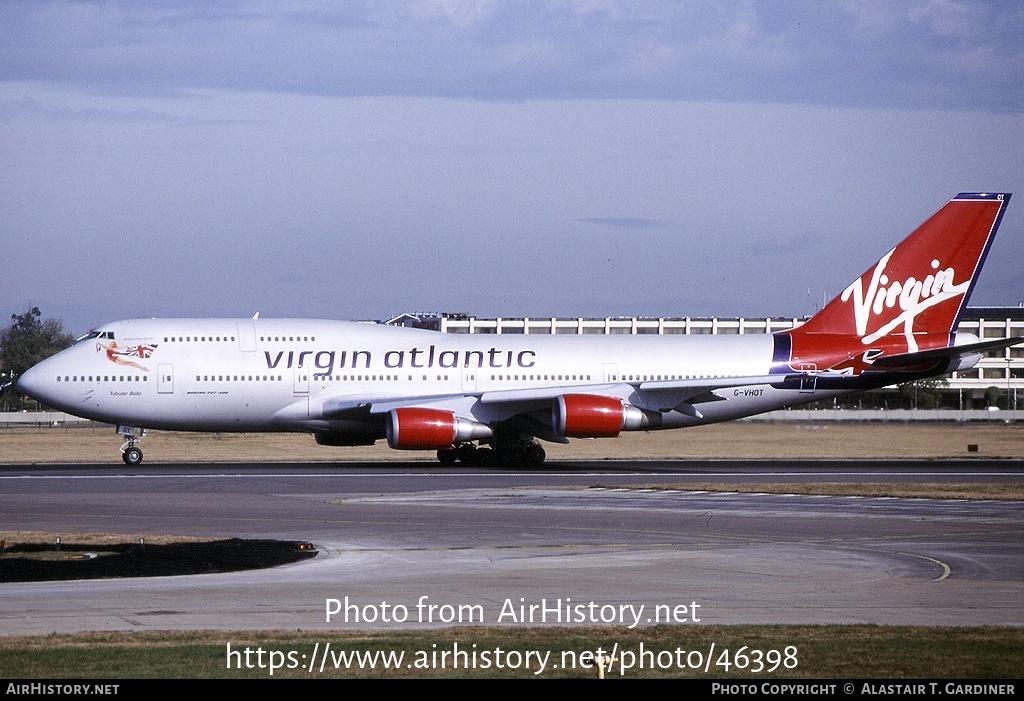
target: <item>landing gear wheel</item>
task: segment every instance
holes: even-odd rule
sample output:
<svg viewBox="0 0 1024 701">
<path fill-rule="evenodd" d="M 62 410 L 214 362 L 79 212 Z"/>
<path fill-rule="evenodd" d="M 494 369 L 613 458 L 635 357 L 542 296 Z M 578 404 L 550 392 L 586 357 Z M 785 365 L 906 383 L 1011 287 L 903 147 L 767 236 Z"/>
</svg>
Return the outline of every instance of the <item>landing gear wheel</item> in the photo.
<svg viewBox="0 0 1024 701">
<path fill-rule="evenodd" d="M 544 448 L 540 445 L 535 443 L 530 445 L 524 450 L 523 461 L 528 468 L 539 468 L 544 462 L 546 455 Z"/>
<path fill-rule="evenodd" d="M 439 449 L 437 452 L 437 457 L 441 465 L 448 467 L 453 466 L 457 461 L 459 456 L 457 450 L 453 448 L 449 448 L 447 449 Z"/>
<path fill-rule="evenodd" d="M 475 461 L 473 466 L 480 467 L 489 467 L 493 465 L 494 459 L 493 451 L 491 448 L 483 447 L 482 448 L 478 448 L 474 457 Z"/>
<path fill-rule="evenodd" d="M 132 466 L 141 464 L 143 460 L 143 453 L 140 448 L 133 446 L 126 448 L 122 455 L 122 458 L 125 463 Z"/>
<path fill-rule="evenodd" d="M 513 450 L 507 448 L 505 449 L 496 451 L 496 462 L 498 466 L 507 469 L 518 469 L 521 467 L 517 453 Z"/>
<path fill-rule="evenodd" d="M 490 448 L 480 447 L 470 444 L 462 444 L 452 451 L 460 464 L 466 467 L 485 467 L 491 464 L 492 457 L 492 451 Z"/>
<path fill-rule="evenodd" d="M 494 450 L 494 465 L 508 469 L 536 469 L 540 468 L 546 457 L 545 449 L 531 436 L 512 431 L 500 431 L 495 435 Z"/>
</svg>

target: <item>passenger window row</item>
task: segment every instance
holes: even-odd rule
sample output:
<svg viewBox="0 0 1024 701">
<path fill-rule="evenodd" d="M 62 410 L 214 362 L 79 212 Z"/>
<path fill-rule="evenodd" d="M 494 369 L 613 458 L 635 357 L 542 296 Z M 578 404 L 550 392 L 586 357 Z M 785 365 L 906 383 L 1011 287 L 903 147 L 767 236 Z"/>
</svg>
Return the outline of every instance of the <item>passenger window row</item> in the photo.
<svg viewBox="0 0 1024 701">
<path fill-rule="evenodd" d="M 65 375 L 56 377 L 58 382 L 75 382 L 79 381 L 84 382 L 115 382 L 119 381 L 124 382 L 144 382 L 149 380 L 147 376 L 94 376 L 79 376 L 75 375 L 69 376 Z"/>
<path fill-rule="evenodd" d="M 231 342 L 235 341 L 235 336 L 173 336 L 171 337 L 164 337 L 164 342 Z"/>
<path fill-rule="evenodd" d="M 282 381 L 283 376 L 279 375 L 247 375 L 240 376 L 236 375 L 196 375 L 196 381 Z"/>
</svg>

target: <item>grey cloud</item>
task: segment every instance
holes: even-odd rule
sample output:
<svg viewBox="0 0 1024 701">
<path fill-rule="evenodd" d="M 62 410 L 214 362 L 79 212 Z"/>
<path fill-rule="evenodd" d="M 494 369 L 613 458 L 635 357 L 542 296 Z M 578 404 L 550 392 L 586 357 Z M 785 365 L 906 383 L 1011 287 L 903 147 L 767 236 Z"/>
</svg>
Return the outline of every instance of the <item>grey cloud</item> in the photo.
<svg viewBox="0 0 1024 701">
<path fill-rule="evenodd" d="M 677 3 L 469 0 L 321 3 L 148 2 L 146 1 L 8 3 L 0 7 L 0 79 L 72 81 L 126 92 L 214 88 L 338 95 L 438 96 L 506 100 L 614 97 L 800 103 L 878 107 L 944 108 L 1019 112 L 1024 106 L 1024 4 L 994 0 L 932 0 L 895 4 L 879 0 L 811 1 L 766 5 L 738 1 Z"/>
<path fill-rule="evenodd" d="M 31 98 L 0 100 L 0 122 L 19 120 L 44 120 L 51 121 L 149 123 L 174 123 L 178 124 L 195 121 L 179 116 L 143 108 L 124 110 L 93 108 L 73 108 L 61 105 L 48 104 Z"/>
<path fill-rule="evenodd" d="M 667 222 L 657 219 L 633 217 L 589 217 L 578 220 L 581 222 L 615 227 L 635 229 L 641 229 L 660 228 L 666 226 Z"/>
</svg>

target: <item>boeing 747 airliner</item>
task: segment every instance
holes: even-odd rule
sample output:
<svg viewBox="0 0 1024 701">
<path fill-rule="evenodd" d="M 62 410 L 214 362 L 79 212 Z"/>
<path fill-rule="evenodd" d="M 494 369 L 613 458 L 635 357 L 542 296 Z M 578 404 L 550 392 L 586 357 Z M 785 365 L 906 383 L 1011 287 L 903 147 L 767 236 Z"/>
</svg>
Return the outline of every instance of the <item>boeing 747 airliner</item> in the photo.
<svg viewBox="0 0 1024 701">
<path fill-rule="evenodd" d="M 614 437 L 625 431 L 669 429 L 718 422 L 972 367 L 987 350 L 1017 344 L 1021 339 L 986 341 L 955 331 L 1010 198 L 1008 193 L 963 193 L 956 196 L 801 327 L 768 335 L 700 336 L 508 336 L 451 335 L 438 332 L 343 321 L 287 319 L 136 319 L 105 324 L 21 375 L 20 390 L 44 404 L 86 418 L 116 425 L 126 439 L 121 449 L 124 462 L 137 465 L 144 458 L 138 442 L 146 429 L 228 432 L 300 431 L 312 433 L 319 444 L 334 446 L 364 445 L 386 438 L 390 448 L 435 451 L 443 464 L 538 466 L 546 455 L 536 439 L 565 443 L 570 438 Z"/>
</svg>

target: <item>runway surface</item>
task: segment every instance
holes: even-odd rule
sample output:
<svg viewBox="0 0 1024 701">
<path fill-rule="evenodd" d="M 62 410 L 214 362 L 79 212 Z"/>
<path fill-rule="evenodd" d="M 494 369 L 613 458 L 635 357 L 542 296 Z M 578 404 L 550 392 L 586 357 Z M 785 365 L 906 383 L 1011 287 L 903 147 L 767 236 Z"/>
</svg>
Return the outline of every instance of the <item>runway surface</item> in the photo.
<svg viewBox="0 0 1024 701">
<path fill-rule="evenodd" d="M 280 464 L 5 466 L 0 467 L 2 529 L 63 532 L 102 532 L 295 539 L 315 542 L 321 555 L 305 563 L 263 571 L 181 577 L 0 585 L 0 632 L 5 634 L 148 629 L 322 629 L 443 625 L 457 622 L 493 624 L 612 622 L 573 619 L 616 615 L 623 624 L 651 625 L 667 616 L 699 618 L 701 624 L 774 623 L 855 623 L 949 625 L 1024 625 L 1024 502 L 865 498 L 694 492 L 686 484 L 713 482 L 839 481 L 848 482 L 1022 482 L 1022 461 L 858 462 L 599 462 L 556 463 L 539 473 L 449 469 L 427 464 Z M 333 598 L 343 609 L 328 622 L 325 610 Z M 649 482 L 674 487 L 656 491 L 634 488 Z"/>
</svg>

